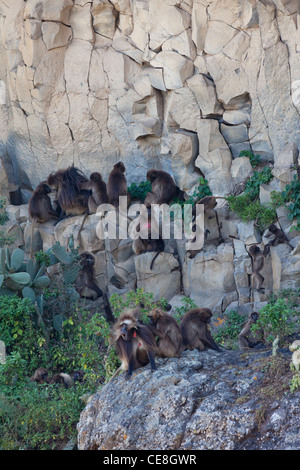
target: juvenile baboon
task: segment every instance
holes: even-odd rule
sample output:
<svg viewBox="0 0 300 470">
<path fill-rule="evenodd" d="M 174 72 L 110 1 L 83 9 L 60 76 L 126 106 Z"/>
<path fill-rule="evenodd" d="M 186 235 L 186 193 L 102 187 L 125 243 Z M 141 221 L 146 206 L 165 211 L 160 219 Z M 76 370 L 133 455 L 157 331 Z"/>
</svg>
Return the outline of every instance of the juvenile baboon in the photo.
<svg viewBox="0 0 300 470">
<path fill-rule="evenodd" d="M 112 205 L 117 208 L 119 207 L 119 196 L 125 196 L 129 197 L 127 187 L 127 181 L 125 175 L 124 176 L 125 171 L 125 167 L 122 162 L 118 162 L 118 163 L 114 165 L 113 169 L 110 173 L 108 180 L 107 187 L 108 203 Z"/>
<path fill-rule="evenodd" d="M 167 357 L 165 358 L 176 357 L 180 357 L 183 348 L 182 341 L 182 337 L 181 333 L 180 328 L 175 318 L 160 309 L 160 308 L 156 308 L 151 311 L 148 314 L 151 320 L 151 324 L 154 328 L 154 335 L 158 336 L 157 345 L 157 355 L 161 357 Z"/>
<path fill-rule="evenodd" d="M 81 268 L 78 275 L 75 285 L 76 290 L 82 298 L 88 298 L 94 300 L 98 297 L 103 296 L 103 292 L 98 286 L 95 280 L 95 273 L 94 268 L 95 260 L 94 255 L 88 252 L 83 252 L 80 256 L 80 262 Z"/>
<path fill-rule="evenodd" d="M 91 194 L 88 200 L 88 208 L 90 214 L 96 213 L 97 207 L 108 202 L 107 187 L 105 182 L 103 181 L 102 176 L 99 172 L 93 172 L 90 176 L 89 180 L 81 185 L 81 189 L 87 190 L 91 190 Z"/>
<path fill-rule="evenodd" d="M 269 233 L 265 234 L 267 238 L 273 235 L 275 236 L 274 239 L 269 242 L 265 247 L 265 253 L 268 253 L 270 249 L 270 246 L 276 246 L 279 244 L 286 243 L 291 249 L 295 248 L 290 244 L 288 239 L 285 233 L 274 224 L 271 224 L 268 228 Z"/>
<path fill-rule="evenodd" d="M 89 180 L 81 185 L 81 190 L 85 190 L 92 191 L 88 199 L 88 209 L 85 214 L 78 233 L 78 239 L 83 228 L 86 218 L 90 214 L 94 214 L 99 206 L 108 202 L 107 189 L 106 183 L 103 180 L 101 174 L 97 172 L 93 172 L 90 176 Z"/>
<path fill-rule="evenodd" d="M 256 323 L 260 315 L 256 312 L 253 312 L 249 314 L 247 321 L 243 323 L 241 332 L 240 333 L 238 339 L 239 348 L 242 350 L 252 348 L 263 342 L 263 330 L 261 329 L 254 333 L 251 330 L 252 325 Z"/>
<path fill-rule="evenodd" d="M 169 204 L 176 195 L 180 195 L 173 179 L 166 171 L 152 169 L 147 172 L 147 178 L 151 183 L 152 187 L 151 192 L 148 192 L 145 199 L 145 206 L 149 207 L 153 204 Z"/>
<path fill-rule="evenodd" d="M 153 269 L 154 262 L 158 255 L 164 251 L 165 247 L 165 243 L 161 236 L 158 238 L 152 238 L 151 233 L 151 220 L 150 211 L 148 211 L 148 218 L 145 222 L 144 231 L 146 235 L 147 232 L 146 238 L 144 238 L 144 235 L 134 240 L 132 246 L 133 252 L 137 255 L 148 252 L 156 252 L 151 262 L 150 269 Z M 137 225 L 137 230 L 140 230 L 140 224 Z"/>
<path fill-rule="evenodd" d="M 258 245 L 251 245 L 248 250 L 252 260 L 252 265 L 251 288 L 251 296 L 253 301 L 254 293 L 254 288 L 256 288 L 259 292 L 262 288 L 263 282 L 264 282 L 264 278 L 260 272 L 263 268 L 264 264 L 266 249 L 262 252 Z"/>
<path fill-rule="evenodd" d="M 217 196 L 206 196 L 197 201 L 197 204 L 203 204 L 204 208 L 204 213 L 207 214 L 208 218 L 211 219 L 215 217 L 216 217 L 217 227 L 218 225 L 219 237 L 219 241 L 222 242 L 223 240 L 217 212 L 216 213 L 215 208 L 217 204 L 217 199 L 223 199 L 227 200 L 223 197 Z M 194 218 L 195 214 L 196 208 L 194 207 L 192 213 Z"/>
<path fill-rule="evenodd" d="M 89 181 L 86 177 L 80 170 L 73 166 L 66 169 L 61 169 L 56 172 L 49 175 L 47 181 L 49 186 L 57 191 L 57 201 L 60 208 L 61 208 L 60 219 L 66 216 L 80 215 L 85 213 L 88 209 L 88 202 L 91 192 L 88 190 L 81 189 L 81 186 Z"/>
<path fill-rule="evenodd" d="M 34 229 L 37 223 L 44 223 L 52 218 L 58 219 L 58 215 L 52 206 L 50 197 L 48 195 L 52 190 L 46 182 L 41 182 L 37 187 L 33 193 L 29 201 L 28 210 L 29 216 L 32 222 L 31 233 L 31 237 L 30 258 L 32 258 L 33 252 L 33 241 Z"/>
<path fill-rule="evenodd" d="M 147 325 L 141 322 L 134 313 L 126 312 L 121 314 L 118 320 L 113 327 L 111 335 L 111 344 L 116 346 L 118 356 L 121 362 L 121 366 L 117 370 L 112 378 L 113 379 L 117 374 L 121 370 L 127 371 L 125 379 L 127 380 L 131 377 L 133 370 L 150 363 L 152 371 L 156 370 L 155 358 L 156 346 L 155 337 L 151 328 Z"/>
<path fill-rule="evenodd" d="M 184 349 L 197 349 L 202 351 L 208 348 L 213 349 L 220 352 L 220 349 L 213 339 L 211 334 L 208 328 L 212 315 L 211 309 L 206 308 L 195 308 L 185 313 L 181 321 L 180 327 L 183 341 L 183 345 Z"/>
</svg>

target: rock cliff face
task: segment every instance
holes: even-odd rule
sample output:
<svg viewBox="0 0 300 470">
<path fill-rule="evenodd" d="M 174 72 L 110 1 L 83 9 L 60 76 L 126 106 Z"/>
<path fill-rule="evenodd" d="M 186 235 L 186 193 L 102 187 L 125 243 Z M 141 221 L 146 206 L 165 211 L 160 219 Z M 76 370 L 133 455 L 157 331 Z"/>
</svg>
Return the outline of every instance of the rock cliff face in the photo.
<svg viewBox="0 0 300 470">
<path fill-rule="evenodd" d="M 145 180 L 147 169 L 153 166 L 169 171 L 182 189 L 192 192 L 201 174 L 205 177 L 213 194 L 217 196 L 229 194 L 254 173 L 247 157 L 238 157 L 241 150 L 251 150 L 272 167 L 273 179 L 269 185 L 261 185 L 260 200 L 262 204 L 269 201 L 271 189 L 281 191 L 292 178 L 300 147 L 300 62 L 299 9 L 298 0 L 265 2 L 251 0 L 228 2 L 221 0 L 73 0 L 15 0 L 11 2 L 0 1 L 1 38 L 0 91 L 0 154 L 2 167 L 0 181 L 1 193 L 7 196 L 12 189 L 21 188 L 22 202 L 26 203 L 36 185 L 53 171 L 73 163 L 85 172 L 100 171 L 105 180 L 114 163 L 121 159 L 126 163 L 128 184 Z M 257 292 L 251 300 L 251 259 L 247 249 L 254 243 L 262 247 L 268 242 L 252 222 L 244 223 L 230 211 L 224 201 L 217 205 L 218 220 L 222 230 L 222 244 L 215 243 L 219 236 L 216 218 L 204 220 L 209 234 L 203 250 L 193 258 L 189 258 L 181 241 L 171 240 L 164 253 L 157 258 L 153 272 L 149 269 L 152 253 L 134 257 L 131 239 L 101 241 L 97 234 L 98 216 L 89 216 L 80 237 L 80 250 L 93 252 L 96 257 L 96 274 L 101 287 L 109 286 L 109 292 L 122 293 L 139 286 L 171 301 L 179 295 L 188 295 L 198 304 L 220 314 L 228 308 L 244 308 L 244 313 L 261 306 L 271 289 L 300 287 L 300 270 L 299 231 L 289 232 L 292 225 L 284 208 L 277 210 L 278 221 L 288 236 L 293 249 L 286 245 L 272 247 L 263 270 L 265 293 Z M 83 217 L 72 217 L 54 226 L 53 222 L 37 226 L 34 236 L 35 249 L 47 250 L 56 240 L 66 247 L 70 235 L 77 233 Z M 6 232 L 15 237 L 15 245 L 29 249 L 31 228 L 25 204 L 6 208 L 10 219 Z"/>
<path fill-rule="evenodd" d="M 11 182 L 21 187 L 23 202 L 27 202 L 31 190 L 52 171 L 73 163 L 86 172 L 101 171 L 106 178 L 112 165 L 121 159 L 126 163 L 128 182 L 144 180 L 147 169 L 153 166 L 170 171 L 181 189 L 190 190 L 202 171 L 215 195 L 227 194 L 240 179 L 234 160 L 241 150 L 249 149 L 275 164 L 278 185 L 290 177 L 289 168 L 295 161 L 300 144 L 300 61 L 299 0 L 282 1 L 166 0 L 54 0 L 14 0 L 9 2 L 0 0 L 1 50 L 0 79 L 0 154 Z"/>
<path fill-rule="evenodd" d="M 141 449 L 148 450 L 291 450 L 300 449 L 299 430 L 300 393 L 286 393 L 290 374 L 289 367 L 290 356 L 280 354 L 272 366 L 272 356 L 270 351 L 246 354 L 239 351 L 218 353 L 214 351 L 201 352 L 195 351 L 185 351 L 180 359 L 158 359 L 158 369 L 153 374 L 148 367 L 139 369 L 127 383 L 122 375 L 105 386 L 95 394 L 82 413 L 78 427 L 78 449 L 83 450 L 137 450 Z"/>
</svg>

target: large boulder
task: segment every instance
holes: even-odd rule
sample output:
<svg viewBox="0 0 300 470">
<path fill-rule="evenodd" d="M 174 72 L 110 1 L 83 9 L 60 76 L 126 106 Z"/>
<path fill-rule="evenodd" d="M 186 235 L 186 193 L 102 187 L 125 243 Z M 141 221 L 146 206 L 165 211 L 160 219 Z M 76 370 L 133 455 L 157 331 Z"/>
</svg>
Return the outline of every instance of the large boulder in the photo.
<svg viewBox="0 0 300 470">
<path fill-rule="evenodd" d="M 203 352 L 193 350 L 182 353 L 181 358 L 157 359 L 157 370 L 152 373 L 149 366 L 135 370 L 129 382 L 124 379 L 124 373 L 98 390 L 82 412 L 77 426 L 79 450 L 176 450 L 271 450 L 298 449 L 300 444 L 300 428 L 298 416 L 300 407 L 300 393 L 284 392 L 292 374 L 289 368 L 291 353 L 280 359 L 281 366 L 285 365 L 285 373 L 280 384 L 276 383 L 268 374 L 267 364 L 272 360 L 270 351 L 248 354 L 243 351 L 228 351 L 220 353 L 210 350 Z M 266 396 L 266 390 L 270 390 L 271 386 L 276 390 L 276 404 Z M 263 409 L 264 414 L 257 412 Z"/>
</svg>

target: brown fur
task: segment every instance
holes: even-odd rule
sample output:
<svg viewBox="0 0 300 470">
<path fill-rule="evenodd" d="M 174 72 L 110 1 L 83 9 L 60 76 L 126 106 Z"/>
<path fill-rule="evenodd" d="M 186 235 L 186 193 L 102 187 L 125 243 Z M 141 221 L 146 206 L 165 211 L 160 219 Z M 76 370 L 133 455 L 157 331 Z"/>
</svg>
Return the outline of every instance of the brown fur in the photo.
<svg viewBox="0 0 300 470">
<path fill-rule="evenodd" d="M 264 278 L 260 272 L 263 269 L 266 249 L 262 252 L 260 248 L 256 245 L 251 245 L 249 248 L 249 253 L 252 259 L 252 269 L 251 288 L 252 294 L 251 292 L 252 299 L 253 301 L 254 295 L 254 291 L 255 287 L 258 290 L 262 289 L 263 281 L 264 283 Z"/>
<path fill-rule="evenodd" d="M 138 238 L 133 241 L 132 247 L 134 254 L 139 255 L 148 252 L 156 252 L 156 254 L 153 258 L 151 262 L 150 269 L 153 269 L 154 262 L 157 257 L 160 253 L 164 251 L 165 245 L 164 241 L 161 237 L 157 239 L 151 238 L 151 222 L 149 219 L 147 222 L 147 227 L 148 234 L 147 238 Z M 137 228 L 139 231 L 139 224 Z"/>
<path fill-rule="evenodd" d="M 82 298 L 88 298 L 95 299 L 102 296 L 103 294 L 101 290 L 97 285 L 95 279 L 95 274 L 94 269 L 95 259 L 93 255 L 89 252 L 85 252 L 80 255 L 81 268 L 79 273 L 75 284 L 75 288 Z"/>
<path fill-rule="evenodd" d="M 108 299 L 106 293 L 103 293 L 101 289 L 98 286 L 95 277 L 95 273 L 94 269 L 95 259 L 93 254 L 89 252 L 83 252 L 80 256 L 81 268 L 78 275 L 77 279 L 75 283 L 75 290 L 79 293 L 80 297 L 94 300 L 99 297 L 103 296 L 104 306 L 108 321 L 112 321 L 113 317 Z"/>
<path fill-rule="evenodd" d="M 108 203 L 112 205 L 117 208 L 119 207 L 119 196 L 127 196 L 128 198 L 127 183 L 126 178 L 124 174 L 126 170 L 124 164 L 121 162 L 117 162 L 119 163 L 115 164 L 113 169 L 110 173 L 108 180 L 107 187 Z"/>
<path fill-rule="evenodd" d="M 217 199 L 226 199 L 222 197 L 210 196 L 206 196 L 196 202 L 198 203 L 196 204 L 203 204 L 204 206 L 204 213 L 207 214 L 208 218 L 211 219 L 215 217 L 216 217 L 217 227 L 218 225 L 219 236 L 219 240 L 218 238 L 219 243 L 223 243 L 223 240 L 220 228 L 220 224 L 219 224 L 217 212 L 214 210 L 217 204 Z M 202 249 L 200 250 L 189 250 L 188 253 L 188 257 L 190 258 L 194 258 Z M 194 222 L 196 215 L 196 206 L 194 206 L 192 210 L 192 219 Z M 192 228 L 192 231 L 195 232 L 196 230 L 195 223 Z M 209 233 L 209 230 L 205 230 L 205 238 L 207 238 L 207 233 Z M 193 239 L 194 243 L 195 239 Z"/>
<path fill-rule="evenodd" d="M 220 349 L 213 339 L 209 330 L 208 325 L 212 316 L 211 310 L 207 308 L 195 308 L 185 313 L 181 321 L 181 325 L 180 325 L 184 348 L 187 349 L 199 349 L 200 351 L 204 350 L 208 348 L 220 351 Z"/>
<path fill-rule="evenodd" d="M 133 370 L 143 366 L 150 362 L 152 371 L 156 369 L 155 360 L 156 344 L 155 337 L 151 328 L 140 321 L 134 313 L 126 312 L 121 314 L 118 320 L 114 325 L 111 336 L 111 342 L 116 348 L 118 356 L 122 364 L 113 377 L 113 379 L 120 370 L 127 370 L 126 379 L 129 379 Z"/>
<path fill-rule="evenodd" d="M 279 244 L 286 243 L 291 249 L 295 248 L 290 244 L 288 239 L 283 230 L 279 229 L 275 224 L 271 224 L 268 229 L 269 233 L 265 236 L 269 238 L 272 234 L 276 237 L 268 243 L 265 247 L 265 253 L 268 253 L 270 249 L 270 246 L 276 246 Z"/>
<path fill-rule="evenodd" d="M 152 190 L 147 194 L 144 202 L 147 207 L 149 207 L 153 204 L 162 204 L 167 203 L 168 205 L 177 194 L 178 196 L 178 190 L 173 179 L 166 171 L 152 169 L 147 172 L 147 179 L 151 182 L 152 186 Z"/>
<path fill-rule="evenodd" d="M 106 183 L 103 180 L 101 174 L 97 172 L 93 172 L 90 176 L 89 181 L 81 185 L 81 189 L 89 190 L 93 191 L 88 200 L 88 209 L 90 214 L 96 213 L 97 207 L 108 202 L 107 189 Z"/>
<path fill-rule="evenodd" d="M 36 223 L 44 223 L 52 218 L 58 219 L 58 213 L 53 209 L 50 198 L 48 195 L 52 190 L 46 182 L 41 182 L 37 187 L 33 193 L 29 201 L 28 210 L 29 215 L 32 221 L 31 236 L 30 258 L 32 258 L 33 252 L 33 240 L 34 230 Z"/>
<path fill-rule="evenodd" d="M 61 373 L 60 374 L 56 374 L 46 380 L 46 381 L 49 385 L 54 384 L 60 384 L 64 385 L 65 388 L 68 388 L 73 385 L 73 381 L 70 375 L 69 374 Z"/>
<path fill-rule="evenodd" d="M 250 313 L 248 318 L 246 322 L 242 325 L 242 329 L 238 337 L 239 347 L 242 350 L 252 348 L 263 341 L 263 332 L 264 331 L 260 330 L 255 334 L 251 331 L 251 326 L 256 323 L 260 315 L 256 312 L 251 312 L 253 313 Z"/>
<path fill-rule="evenodd" d="M 157 354 L 162 357 L 180 357 L 183 348 L 182 341 L 182 337 L 181 333 L 180 328 L 174 317 L 164 312 L 160 308 L 156 308 L 148 314 L 151 319 L 153 327 L 155 328 L 154 333 L 158 336 L 157 345 Z"/>
<path fill-rule="evenodd" d="M 36 382 L 40 384 L 47 382 L 48 375 L 48 371 L 44 368 L 38 368 L 34 373 L 34 374 L 29 380 L 32 382 Z"/>
<path fill-rule="evenodd" d="M 85 222 L 87 215 L 96 213 L 97 209 L 100 205 L 108 203 L 107 188 L 106 183 L 104 182 L 100 173 L 95 172 L 90 175 L 90 179 L 85 183 L 81 184 L 81 190 L 90 190 L 91 194 L 88 199 L 88 209 L 85 214 L 78 233 L 78 238 L 79 238 Z"/>
<path fill-rule="evenodd" d="M 85 213 L 88 209 L 88 200 L 90 195 L 90 191 L 82 190 L 81 187 L 83 184 L 88 182 L 88 180 L 79 169 L 73 166 L 66 169 L 57 170 L 58 171 L 49 175 L 47 181 L 50 187 L 51 187 L 57 191 L 57 200 L 60 207 L 66 216 L 80 215 Z M 60 217 L 62 219 L 62 213 Z"/>
</svg>

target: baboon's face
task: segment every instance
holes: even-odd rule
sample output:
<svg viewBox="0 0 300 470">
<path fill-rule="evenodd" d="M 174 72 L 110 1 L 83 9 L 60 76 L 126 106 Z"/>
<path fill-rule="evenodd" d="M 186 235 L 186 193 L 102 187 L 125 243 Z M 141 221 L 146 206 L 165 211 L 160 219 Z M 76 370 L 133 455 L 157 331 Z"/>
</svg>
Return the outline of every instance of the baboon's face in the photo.
<svg viewBox="0 0 300 470">
<path fill-rule="evenodd" d="M 210 323 L 212 315 L 212 312 L 208 309 L 202 309 L 200 318 L 201 318 L 202 321 L 206 323 Z"/>
</svg>

